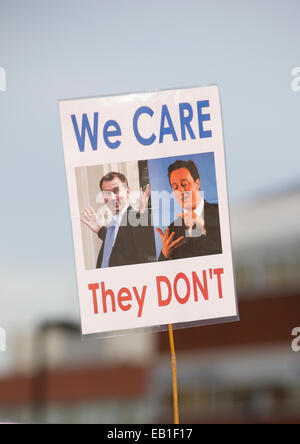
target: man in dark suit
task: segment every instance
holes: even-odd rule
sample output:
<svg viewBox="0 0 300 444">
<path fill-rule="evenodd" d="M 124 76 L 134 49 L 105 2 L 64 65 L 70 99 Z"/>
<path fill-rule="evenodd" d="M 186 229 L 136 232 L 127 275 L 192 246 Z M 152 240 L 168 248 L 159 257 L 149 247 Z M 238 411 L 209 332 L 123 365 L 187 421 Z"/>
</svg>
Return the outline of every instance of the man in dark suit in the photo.
<svg viewBox="0 0 300 444">
<path fill-rule="evenodd" d="M 218 205 L 206 202 L 202 197 L 200 191 L 200 178 L 198 170 L 193 161 L 178 160 L 169 166 L 168 171 L 169 181 L 176 199 L 181 206 L 183 211 L 175 221 L 164 232 L 159 228 L 156 229 L 160 235 L 162 240 L 162 250 L 158 261 L 184 258 L 222 253 L 222 249 L 219 222 L 219 218 Z"/>
<path fill-rule="evenodd" d="M 85 208 L 81 221 L 96 233 L 103 242 L 97 260 L 96 268 L 103 268 L 115 266 L 136 264 L 149 262 L 155 260 L 155 245 L 153 228 L 149 222 L 149 215 L 146 209 L 147 203 L 150 193 L 149 186 L 144 196 L 143 204 L 141 210 L 137 213 L 129 204 L 129 198 L 130 190 L 127 179 L 123 174 L 116 172 L 111 172 L 102 177 L 99 185 L 103 195 L 104 202 L 112 214 L 112 219 L 108 227 L 104 226 L 104 222 L 100 215 L 95 212 L 93 208 Z"/>
</svg>

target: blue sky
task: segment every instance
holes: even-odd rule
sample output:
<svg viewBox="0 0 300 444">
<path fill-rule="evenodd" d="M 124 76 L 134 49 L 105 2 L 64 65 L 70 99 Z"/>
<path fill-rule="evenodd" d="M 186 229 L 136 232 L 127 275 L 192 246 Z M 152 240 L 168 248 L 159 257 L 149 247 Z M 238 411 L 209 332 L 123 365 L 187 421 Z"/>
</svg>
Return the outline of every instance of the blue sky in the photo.
<svg viewBox="0 0 300 444">
<path fill-rule="evenodd" d="M 229 197 L 231 204 L 296 181 L 300 172 L 300 93 L 291 91 L 292 69 L 300 64 L 299 46 L 300 36 L 300 0 L 227 0 L 195 1 L 161 0 L 143 1 L 61 0 L 45 1 L 0 0 L 0 66 L 6 69 L 7 91 L 0 94 L 1 200 L 1 269 L 4 275 L 1 296 L 0 326 L 32 324 L 43 316 L 61 315 L 78 316 L 72 238 L 58 110 L 58 99 L 210 84 L 219 84 L 222 103 Z"/>
</svg>

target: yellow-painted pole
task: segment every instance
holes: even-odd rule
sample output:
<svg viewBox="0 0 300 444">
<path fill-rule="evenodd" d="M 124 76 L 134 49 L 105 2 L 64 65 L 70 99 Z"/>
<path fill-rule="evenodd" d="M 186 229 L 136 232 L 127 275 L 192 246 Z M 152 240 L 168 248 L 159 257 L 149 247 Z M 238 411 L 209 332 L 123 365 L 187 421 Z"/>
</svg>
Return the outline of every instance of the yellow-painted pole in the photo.
<svg viewBox="0 0 300 444">
<path fill-rule="evenodd" d="M 176 369 L 176 359 L 174 341 L 172 324 L 168 324 L 169 337 L 171 356 L 172 381 L 173 389 L 173 395 L 174 417 L 174 424 L 179 424 L 179 419 L 178 398 L 177 380 Z"/>
</svg>

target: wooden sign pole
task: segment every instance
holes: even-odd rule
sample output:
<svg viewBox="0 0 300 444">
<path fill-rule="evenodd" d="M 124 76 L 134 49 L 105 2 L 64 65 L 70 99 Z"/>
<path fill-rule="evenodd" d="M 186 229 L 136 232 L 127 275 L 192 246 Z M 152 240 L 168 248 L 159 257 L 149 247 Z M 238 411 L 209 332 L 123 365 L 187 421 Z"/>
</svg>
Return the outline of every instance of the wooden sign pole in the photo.
<svg viewBox="0 0 300 444">
<path fill-rule="evenodd" d="M 174 341 L 172 324 L 168 324 L 169 337 L 171 356 L 171 365 L 172 375 L 173 395 L 174 417 L 174 424 L 179 424 L 179 419 L 178 398 L 177 380 L 176 369 L 176 359 Z"/>
</svg>

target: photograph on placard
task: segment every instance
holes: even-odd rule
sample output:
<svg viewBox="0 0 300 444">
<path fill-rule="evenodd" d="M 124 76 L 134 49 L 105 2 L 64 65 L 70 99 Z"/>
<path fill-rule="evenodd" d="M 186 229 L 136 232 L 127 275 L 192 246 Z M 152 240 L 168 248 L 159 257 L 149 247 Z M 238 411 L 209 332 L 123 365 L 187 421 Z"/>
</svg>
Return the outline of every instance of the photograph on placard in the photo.
<svg viewBox="0 0 300 444">
<path fill-rule="evenodd" d="M 86 269 L 102 268 L 151 262 L 156 260 L 154 233 L 151 222 L 150 199 L 150 191 L 146 161 L 140 161 L 82 167 L 76 168 L 77 191 L 80 213 L 82 242 L 85 265 Z"/>
</svg>

